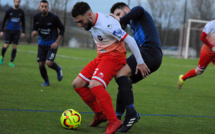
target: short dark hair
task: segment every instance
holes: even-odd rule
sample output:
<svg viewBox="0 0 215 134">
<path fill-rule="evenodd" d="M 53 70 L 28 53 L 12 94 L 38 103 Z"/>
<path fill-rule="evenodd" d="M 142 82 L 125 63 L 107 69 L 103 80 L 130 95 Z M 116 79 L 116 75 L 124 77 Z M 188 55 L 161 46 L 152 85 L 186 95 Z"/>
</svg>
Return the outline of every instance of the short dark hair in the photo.
<svg viewBox="0 0 215 134">
<path fill-rule="evenodd" d="M 45 3 L 49 4 L 47 0 L 41 0 L 40 3 Z"/>
<path fill-rule="evenodd" d="M 89 10 L 91 10 L 90 5 L 89 7 L 88 3 L 84 2 L 77 2 L 73 7 L 72 11 L 71 12 L 71 13 L 73 17 L 77 17 L 79 15 L 83 15 Z"/>
<path fill-rule="evenodd" d="M 110 12 L 113 13 L 115 13 L 113 12 L 117 9 L 122 9 L 126 7 L 130 7 L 128 5 L 122 2 L 117 2 L 119 3 L 116 3 L 111 7 Z"/>
</svg>

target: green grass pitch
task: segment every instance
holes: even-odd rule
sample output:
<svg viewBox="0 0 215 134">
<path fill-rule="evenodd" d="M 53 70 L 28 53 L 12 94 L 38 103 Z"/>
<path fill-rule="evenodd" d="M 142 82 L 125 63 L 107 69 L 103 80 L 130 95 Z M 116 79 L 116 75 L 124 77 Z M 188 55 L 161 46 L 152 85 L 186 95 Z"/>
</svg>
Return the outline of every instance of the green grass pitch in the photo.
<svg viewBox="0 0 215 134">
<path fill-rule="evenodd" d="M 60 82 L 57 81 L 56 72 L 49 68 L 47 68 L 51 86 L 47 87 L 41 87 L 43 81 L 40 75 L 36 56 L 37 52 L 37 46 L 33 45 L 19 45 L 14 68 L 8 66 L 11 52 L 11 45 L 6 53 L 3 65 L 0 65 L 0 134 L 55 134 L 100 134 L 105 132 L 107 123 L 103 123 L 95 128 L 89 127 L 88 124 L 92 121 L 94 116 L 91 111 L 72 88 L 72 82 L 85 65 L 97 56 L 96 50 L 63 48 L 59 48 L 57 56 L 55 61 L 63 68 L 64 79 Z M 178 76 L 185 73 L 191 69 L 195 68 L 199 59 L 190 59 L 186 60 L 164 56 L 162 64 L 159 70 L 146 79 L 134 85 L 133 88 L 135 99 L 135 106 L 137 110 L 142 116 L 138 123 L 135 124 L 131 130 L 126 133 L 131 134 L 215 134 L 215 88 L 214 84 L 215 80 L 215 68 L 211 63 L 204 73 L 197 77 L 187 80 L 181 90 L 177 89 Z M 82 123 L 78 130 L 65 130 L 60 124 L 60 116 L 63 111 L 70 108 L 78 110 L 82 116 Z M 115 104 L 117 91 L 117 85 L 113 79 L 107 89 L 111 96 L 115 108 Z"/>
</svg>

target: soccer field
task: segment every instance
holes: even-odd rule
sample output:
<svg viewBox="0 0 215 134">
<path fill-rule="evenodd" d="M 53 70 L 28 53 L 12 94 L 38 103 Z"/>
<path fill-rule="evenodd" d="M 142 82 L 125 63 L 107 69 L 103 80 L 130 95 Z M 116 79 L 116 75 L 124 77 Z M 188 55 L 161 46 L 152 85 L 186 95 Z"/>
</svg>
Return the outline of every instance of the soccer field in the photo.
<svg viewBox="0 0 215 134">
<path fill-rule="evenodd" d="M 72 82 L 85 65 L 97 56 L 96 50 L 63 48 L 59 48 L 55 61 L 62 67 L 64 76 L 62 81 L 58 83 L 56 72 L 48 67 L 47 69 L 51 85 L 48 87 L 41 87 L 43 80 L 40 75 L 37 61 L 37 46 L 33 45 L 19 45 L 17 56 L 14 62 L 16 66 L 14 68 L 8 66 L 11 52 L 11 45 L 6 53 L 3 65 L 0 65 L 0 134 L 55 134 L 100 134 L 105 132 L 107 123 L 103 123 L 95 128 L 87 126 L 93 119 L 94 115 L 91 110 L 81 99 L 72 87 Z M 178 76 L 185 73 L 191 69 L 195 68 L 199 59 L 190 59 L 186 60 L 164 56 L 162 64 L 159 70 L 146 79 L 141 81 L 133 86 L 135 101 L 135 106 L 137 110 L 142 116 L 138 123 L 135 124 L 132 129 L 127 132 L 129 134 L 215 134 L 215 89 L 214 85 L 215 79 L 215 68 L 211 63 L 208 67 L 205 72 L 201 75 L 192 79 L 188 79 L 180 91 L 177 87 Z M 78 110 L 82 116 L 82 123 L 78 130 L 65 130 L 60 124 L 60 116 L 63 111 L 70 108 Z M 112 98 L 113 104 L 115 106 L 117 91 L 117 85 L 113 79 L 107 89 Z"/>
</svg>

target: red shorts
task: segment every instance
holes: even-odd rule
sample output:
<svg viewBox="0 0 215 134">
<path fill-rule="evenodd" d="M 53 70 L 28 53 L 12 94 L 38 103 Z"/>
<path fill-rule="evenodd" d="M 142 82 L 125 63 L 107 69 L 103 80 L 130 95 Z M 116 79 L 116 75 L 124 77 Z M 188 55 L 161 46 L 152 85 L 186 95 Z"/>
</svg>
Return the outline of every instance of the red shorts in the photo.
<svg viewBox="0 0 215 134">
<path fill-rule="evenodd" d="M 80 72 L 78 76 L 84 80 L 85 81 L 89 83 L 90 83 L 90 80 L 96 80 L 103 84 L 104 87 L 107 88 L 107 86 L 113 77 L 115 76 L 119 69 L 121 69 L 126 63 L 126 55 L 125 53 L 121 54 L 113 53 L 110 53 L 106 54 L 100 55 L 92 61 Z"/>
<path fill-rule="evenodd" d="M 214 62 L 215 60 L 215 52 L 212 51 L 211 48 L 210 48 L 204 44 L 201 50 L 201 52 L 199 62 L 197 68 L 198 70 L 203 71 L 204 71 L 210 62 Z"/>
</svg>

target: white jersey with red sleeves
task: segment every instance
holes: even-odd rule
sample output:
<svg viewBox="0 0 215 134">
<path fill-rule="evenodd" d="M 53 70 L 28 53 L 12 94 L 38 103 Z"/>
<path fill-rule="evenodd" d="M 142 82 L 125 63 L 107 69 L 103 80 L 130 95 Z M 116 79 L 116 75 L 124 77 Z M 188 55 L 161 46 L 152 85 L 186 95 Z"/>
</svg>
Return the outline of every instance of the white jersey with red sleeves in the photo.
<svg viewBox="0 0 215 134">
<path fill-rule="evenodd" d="M 112 17 L 111 16 L 100 13 L 96 13 L 96 20 L 94 25 L 90 30 L 90 31 L 97 46 L 97 50 L 98 54 L 108 53 L 109 52 L 124 53 L 126 52 L 125 46 L 123 41 L 126 37 L 128 34 L 123 30 L 122 29 L 120 24 L 117 20 Z"/>
<path fill-rule="evenodd" d="M 215 33 L 215 20 L 208 22 L 205 26 L 203 31 L 208 34 L 213 33 Z"/>
<path fill-rule="evenodd" d="M 208 22 L 204 28 L 203 33 L 204 31 L 207 35 L 207 38 L 209 42 L 213 45 L 215 45 L 215 20 Z"/>
</svg>

